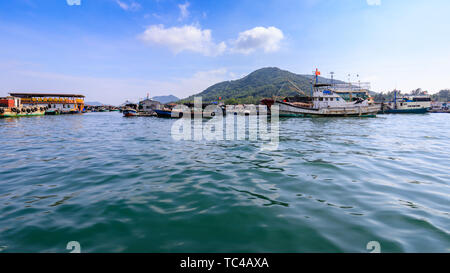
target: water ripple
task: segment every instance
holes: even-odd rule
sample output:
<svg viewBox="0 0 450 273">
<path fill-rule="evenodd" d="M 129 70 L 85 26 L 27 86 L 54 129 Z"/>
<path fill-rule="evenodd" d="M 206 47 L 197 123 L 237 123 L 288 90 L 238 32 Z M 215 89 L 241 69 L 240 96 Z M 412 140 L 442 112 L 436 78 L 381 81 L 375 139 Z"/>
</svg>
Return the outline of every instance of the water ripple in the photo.
<svg viewBox="0 0 450 273">
<path fill-rule="evenodd" d="M 344 118 L 316 119 L 280 119 L 280 145 L 276 151 L 260 151 L 261 143 L 252 141 L 175 141 L 169 136 L 173 120 L 150 118 L 126 119 L 115 113 L 92 113 L 72 116 L 48 116 L 33 118 L 0 120 L 1 145 L 3 152 L 0 163 L 0 252 L 66 252 L 65 243 L 78 240 L 85 252 L 366 252 L 365 245 L 370 241 L 379 241 L 383 252 L 448 252 L 450 244 L 450 172 L 450 144 L 448 137 L 450 122 L 446 114 L 408 115 L 383 115 L 373 119 Z"/>
</svg>

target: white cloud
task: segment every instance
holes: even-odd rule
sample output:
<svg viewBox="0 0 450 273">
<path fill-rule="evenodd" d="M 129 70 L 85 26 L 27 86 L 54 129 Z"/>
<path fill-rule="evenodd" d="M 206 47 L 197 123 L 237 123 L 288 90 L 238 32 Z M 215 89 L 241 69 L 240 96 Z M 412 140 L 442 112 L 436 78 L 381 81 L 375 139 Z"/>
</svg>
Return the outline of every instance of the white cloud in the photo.
<svg viewBox="0 0 450 273">
<path fill-rule="evenodd" d="M 223 42 L 217 44 L 212 41 L 211 30 L 207 29 L 203 30 L 195 26 L 186 25 L 181 27 L 174 27 L 166 28 L 162 25 L 152 25 L 147 28 L 144 33 L 139 36 L 144 41 L 150 44 L 158 45 L 167 47 L 176 54 L 184 51 L 188 51 L 200 53 L 206 56 L 216 56 L 222 54 L 226 48 L 226 44 Z"/>
<path fill-rule="evenodd" d="M 236 40 L 232 42 L 234 46 L 232 50 L 239 53 L 248 54 L 258 49 L 262 49 L 266 52 L 272 52 L 277 51 L 280 47 L 280 42 L 284 37 L 283 32 L 279 29 L 273 26 L 268 28 L 262 27 L 256 27 L 247 31 L 241 32 Z"/>
<path fill-rule="evenodd" d="M 165 28 L 164 25 L 151 25 L 138 37 L 142 40 L 149 44 L 162 46 L 166 47 L 176 54 L 185 51 L 200 53 L 206 56 L 215 56 L 220 55 L 227 50 L 227 45 L 225 42 L 215 43 L 212 38 L 211 30 L 207 29 L 202 29 L 193 25 L 186 25 L 179 27 L 175 27 Z M 279 29 L 275 27 L 255 27 L 255 28 L 239 33 L 238 38 L 229 43 L 233 46 L 227 51 L 230 53 L 235 53 L 248 54 L 260 49 L 267 53 L 279 50 L 281 41 L 284 37 L 283 32 Z"/>
<path fill-rule="evenodd" d="M 141 7 L 142 6 L 138 3 L 134 1 L 128 2 L 117 0 L 116 1 L 116 2 L 119 6 L 121 8 L 126 11 L 136 11 L 140 9 Z"/>
<path fill-rule="evenodd" d="M 80 6 L 81 4 L 81 0 L 66 0 L 67 4 L 70 6 L 76 5 Z"/>
<path fill-rule="evenodd" d="M 185 4 L 179 4 L 178 7 L 180 10 L 180 15 L 179 19 L 180 21 L 185 19 L 190 16 L 188 15 L 190 14 L 188 8 L 190 5 L 190 3 L 189 2 L 185 2 Z"/>
<path fill-rule="evenodd" d="M 377 6 L 381 5 L 381 0 L 366 0 L 368 5 L 373 6 Z"/>
</svg>

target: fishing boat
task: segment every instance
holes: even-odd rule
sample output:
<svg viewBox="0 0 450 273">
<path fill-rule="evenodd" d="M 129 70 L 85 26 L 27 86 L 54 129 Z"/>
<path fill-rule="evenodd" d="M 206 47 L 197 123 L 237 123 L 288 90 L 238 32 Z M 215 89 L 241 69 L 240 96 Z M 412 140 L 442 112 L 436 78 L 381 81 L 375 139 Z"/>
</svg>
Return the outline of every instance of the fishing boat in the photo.
<svg viewBox="0 0 450 273">
<path fill-rule="evenodd" d="M 300 102 L 294 102 L 286 100 L 268 99 L 261 100 L 261 102 L 271 108 L 273 104 L 279 106 L 279 117 L 340 117 L 344 116 L 369 117 L 375 117 L 381 107 L 375 104 L 369 93 L 370 83 L 338 83 L 340 84 L 318 83 L 318 77 L 320 73 L 316 68 L 315 79 L 312 84 L 311 96 L 308 96 L 291 82 L 294 86 L 306 96 L 304 100 Z"/>
<path fill-rule="evenodd" d="M 138 116 L 138 112 L 134 109 L 126 109 L 123 111 L 123 115 L 126 117 L 131 117 Z"/>
<path fill-rule="evenodd" d="M 404 96 L 400 98 L 397 98 L 397 91 L 394 91 L 394 100 L 390 102 L 386 103 L 382 103 L 380 112 L 382 113 L 395 114 L 399 114 L 403 113 L 410 114 L 414 113 L 419 114 L 428 113 L 431 109 L 431 100 L 430 96 L 426 95 L 416 96 Z"/>
<path fill-rule="evenodd" d="M 6 97 L 0 98 L 0 118 L 14 117 L 37 116 L 41 116 L 45 114 L 47 107 L 41 106 L 26 106 L 21 103 L 21 98 L 10 96 Z"/>
<path fill-rule="evenodd" d="M 125 105 L 122 112 L 124 117 L 133 117 L 138 116 L 138 105 L 134 103 L 129 103 Z"/>
</svg>

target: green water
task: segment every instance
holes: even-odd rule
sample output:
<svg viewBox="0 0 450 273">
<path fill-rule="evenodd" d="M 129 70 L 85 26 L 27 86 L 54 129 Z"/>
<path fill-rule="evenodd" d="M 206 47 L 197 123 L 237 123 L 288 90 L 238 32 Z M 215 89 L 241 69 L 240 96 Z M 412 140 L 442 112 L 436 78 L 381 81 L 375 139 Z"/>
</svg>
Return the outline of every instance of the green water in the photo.
<svg viewBox="0 0 450 273">
<path fill-rule="evenodd" d="M 68 252 L 65 245 L 70 241 L 79 241 L 82 252 L 368 252 L 365 247 L 369 241 L 379 241 L 382 252 L 450 252 L 450 114 L 398 115 L 380 115 L 376 118 L 293 118 L 280 120 L 280 144 L 276 151 L 262 151 L 259 141 L 175 141 L 170 137 L 171 119 L 145 118 L 124 118 L 118 113 L 90 113 L 82 115 L 49 116 L 0 120 L 1 151 L 0 167 L 0 252 Z"/>
</svg>

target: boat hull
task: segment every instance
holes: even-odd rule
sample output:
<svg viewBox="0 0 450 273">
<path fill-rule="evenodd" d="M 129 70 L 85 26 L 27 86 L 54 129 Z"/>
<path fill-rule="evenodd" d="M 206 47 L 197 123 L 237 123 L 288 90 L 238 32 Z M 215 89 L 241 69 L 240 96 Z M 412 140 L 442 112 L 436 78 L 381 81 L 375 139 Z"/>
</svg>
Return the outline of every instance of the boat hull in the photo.
<svg viewBox="0 0 450 273">
<path fill-rule="evenodd" d="M 124 117 L 131 117 L 138 116 L 138 112 L 135 110 L 124 110 L 123 113 Z"/>
<path fill-rule="evenodd" d="M 390 114 L 423 114 L 429 112 L 429 109 L 427 108 L 421 108 L 419 109 L 390 109 L 382 110 L 381 113 Z"/>
<path fill-rule="evenodd" d="M 18 113 L 10 111 L 5 111 L 5 112 L 0 114 L 0 118 L 7 118 L 24 117 L 41 116 L 42 116 L 46 113 L 43 111 L 39 111 L 28 113 Z"/>
<path fill-rule="evenodd" d="M 155 114 L 156 113 L 158 117 L 171 118 L 172 118 L 172 111 L 158 110 L 154 110 Z"/>
<path fill-rule="evenodd" d="M 329 108 L 317 109 L 301 107 L 293 105 L 288 103 L 278 101 L 273 104 L 279 106 L 279 116 L 282 117 L 349 117 L 353 116 L 358 117 L 374 117 L 379 112 L 380 108 L 378 105 L 361 106 L 357 106 L 342 108 Z"/>
</svg>

